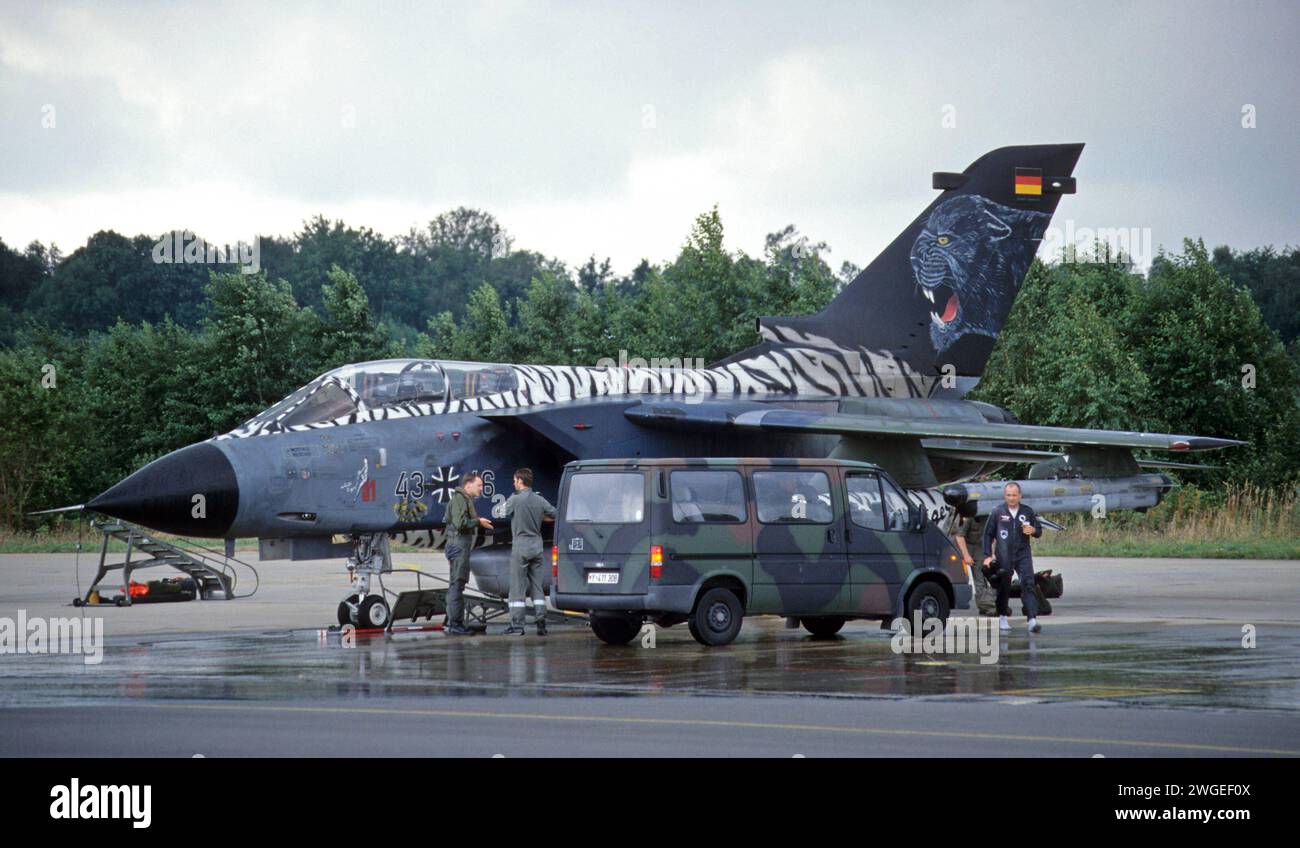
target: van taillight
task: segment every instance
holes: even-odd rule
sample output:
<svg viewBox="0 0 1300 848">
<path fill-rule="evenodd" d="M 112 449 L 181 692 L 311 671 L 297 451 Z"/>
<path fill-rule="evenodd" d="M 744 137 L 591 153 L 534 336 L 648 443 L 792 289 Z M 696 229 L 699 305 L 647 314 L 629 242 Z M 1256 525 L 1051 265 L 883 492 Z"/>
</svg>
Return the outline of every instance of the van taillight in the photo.
<svg viewBox="0 0 1300 848">
<path fill-rule="evenodd" d="M 650 549 L 650 579 L 659 579 L 662 577 L 663 563 L 663 550 L 661 545 L 652 545 Z"/>
<path fill-rule="evenodd" d="M 552 563 L 552 575 L 553 579 L 558 579 L 558 544 L 552 547 L 551 555 Z"/>
</svg>

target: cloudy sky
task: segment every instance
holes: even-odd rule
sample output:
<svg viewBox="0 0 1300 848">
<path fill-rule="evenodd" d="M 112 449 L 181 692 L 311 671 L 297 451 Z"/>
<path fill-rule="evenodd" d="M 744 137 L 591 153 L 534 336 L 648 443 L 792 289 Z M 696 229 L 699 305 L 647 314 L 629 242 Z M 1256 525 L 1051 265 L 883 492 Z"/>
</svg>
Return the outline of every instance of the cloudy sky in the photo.
<svg viewBox="0 0 1300 848">
<path fill-rule="evenodd" d="M 0 9 L 0 237 L 11 246 L 53 241 L 69 252 L 100 228 L 131 234 L 189 228 L 217 242 L 292 232 L 317 212 L 394 235 L 460 204 L 492 211 L 521 246 L 579 264 L 588 254 L 611 257 L 618 272 L 675 255 L 695 215 L 718 203 L 731 247 L 758 253 L 764 234 L 791 223 L 832 247 L 831 261 L 865 264 L 931 200 L 930 172 L 962 169 L 986 150 L 1006 144 L 1083 141 L 1078 194 L 1061 203 L 1057 225 L 1149 228 L 1153 245 L 1177 246 L 1185 235 L 1242 248 L 1300 243 L 1300 5 L 1293 2 L 1060 3 L 524 2 L 385 4 L 1 3 Z"/>
</svg>

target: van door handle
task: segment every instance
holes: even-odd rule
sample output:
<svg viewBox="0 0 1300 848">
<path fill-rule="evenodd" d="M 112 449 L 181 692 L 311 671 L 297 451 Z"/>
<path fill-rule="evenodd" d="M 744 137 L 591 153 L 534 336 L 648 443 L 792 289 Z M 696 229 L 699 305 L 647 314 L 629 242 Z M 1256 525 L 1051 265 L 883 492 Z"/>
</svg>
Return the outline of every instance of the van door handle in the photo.
<svg viewBox="0 0 1300 848">
<path fill-rule="evenodd" d="M 826 538 L 829 543 L 835 543 L 836 539 L 835 532 L 834 528 L 829 528 L 826 532 Z"/>
</svg>

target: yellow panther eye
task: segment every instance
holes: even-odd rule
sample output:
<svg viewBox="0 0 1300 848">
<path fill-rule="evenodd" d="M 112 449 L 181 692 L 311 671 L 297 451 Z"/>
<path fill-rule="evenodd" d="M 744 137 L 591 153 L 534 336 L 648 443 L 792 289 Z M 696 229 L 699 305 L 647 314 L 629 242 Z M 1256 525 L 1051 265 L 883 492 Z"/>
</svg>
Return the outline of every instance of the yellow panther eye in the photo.
<svg viewBox="0 0 1300 848">
<path fill-rule="evenodd" d="M 941 246 L 946 246 L 950 240 L 948 236 L 939 236 L 937 239 L 937 243 Z"/>
</svg>

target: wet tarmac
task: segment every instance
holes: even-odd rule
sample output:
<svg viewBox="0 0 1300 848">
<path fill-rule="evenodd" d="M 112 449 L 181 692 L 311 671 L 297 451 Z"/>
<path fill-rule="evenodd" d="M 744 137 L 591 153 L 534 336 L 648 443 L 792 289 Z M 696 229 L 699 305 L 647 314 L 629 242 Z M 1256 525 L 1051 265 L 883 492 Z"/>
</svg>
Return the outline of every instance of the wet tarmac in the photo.
<svg viewBox="0 0 1300 848">
<path fill-rule="evenodd" d="M 900 654 L 876 623 L 851 622 L 836 639 L 818 640 L 776 618 L 748 619 L 736 644 L 704 649 L 680 626 L 656 631 L 654 645 L 604 646 L 580 622 L 554 626 L 548 638 L 489 635 L 457 638 L 433 632 L 358 637 L 353 645 L 313 628 L 242 627 L 238 632 L 146 632 L 117 635 L 131 616 L 178 615 L 185 605 L 87 612 L 107 620 L 103 662 L 92 666 L 76 655 L 0 655 L 0 755 L 205 755 L 602 754 L 868 754 L 1239 755 L 1300 756 L 1300 611 L 1277 593 L 1277 573 L 1289 575 L 1291 565 L 1269 564 L 1272 586 L 1260 586 L 1258 599 L 1239 591 L 1222 619 L 1205 613 L 1144 619 L 1122 602 L 1112 602 L 1110 618 L 1097 612 L 1096 588 L 1081 574 L 1039 636 L 1027 635 L 1020 618 L 1012 635 L 999 639 L 996 662 L 971 653 Z M 1237 564 L 1239 579 L 1259 578 L 1248 564 Z M 1219 584 L 1193 580 L 1193 590 L 1214 591 Z M 209 616 L 226 602 L 202 605 Z"/>
<path fill-rule="evenodd" d="M 818 640 L 776 618 L 748 619 L 739 640 L 726 648 L 706 648 L 693 641 L 684 626 L 657 630 L 655 647 L 603 645 L 581 623 L 553 626 L 547 638 L 490 635 L 454 638 L 436 632 L 363 636 L 346 648 L 337 634 L 324 637 L 317 631 L 275 631 L 235 635 L 131 637 L 107 642 L 103 663 L 89 666 L 78 656 L 10 656 L 0 668 L 0 706 L 41 706 L 169 699 L 383 698 L 396 696 L 507 695 L 536 697 L 690 695 L 790 695 L 835 698 L 1009 698 L 1109 702 L 1138 705 L 1295 711 L 1300 704 L 1300 628 L 1265 627 L 1256 635 L 1262 646 L 1242 648 L 1240 631 L 1231 625 L 1081 624 L 1053 627 L 1034 637 L 1021 631 L 1000 639 L 997 661 L 985 664 L 974 654 L 897 654 L 888 633 L 867 622 L 850 624 L 836 639 Z"/>
</svg>

